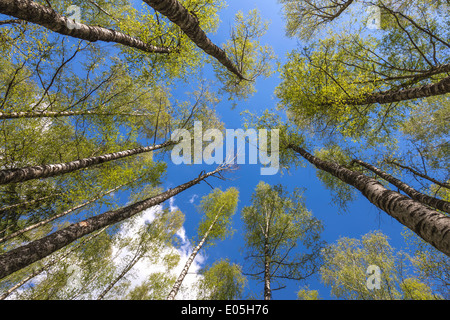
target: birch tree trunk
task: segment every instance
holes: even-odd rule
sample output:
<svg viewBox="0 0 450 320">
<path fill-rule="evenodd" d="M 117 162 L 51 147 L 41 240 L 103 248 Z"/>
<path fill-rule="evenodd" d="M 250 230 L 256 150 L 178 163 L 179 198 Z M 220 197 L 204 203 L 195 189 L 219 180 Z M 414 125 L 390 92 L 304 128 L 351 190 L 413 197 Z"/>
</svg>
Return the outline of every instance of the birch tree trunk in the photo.
<svg viewBox="0 0 450 320">
<path fill-rule="evenodd" d="M 26 232 L 33 230 L 46 224 L 57 219 L 67 215 L 73 212 L 90 204 L 95 202 L 105 196 L 122 188 L 126 184 L 124 184 L 109 190 L 91 199 L 53 216 L 49 218 L 29 226 L 25 228 L 12 233 L 0 239 L 0 243 L 4 242 L 8 240 L 21 235 Z"/>
<path fill-rule="evenodd" d="M 299 154 L 309 162 L 319 169 L 327 172 L 338 178 L 344 182 L 353 186 L 357 189 L 373 204 L 388 214 L 413 231 L 423 239 L 445 254 L 450 256 L 450 217 L 437 211 L 430 209 L 426 206 L 412 199 L 397 192 L 387 189 L 378 181 L 370 178 L 361 173 L 350 170 L 332 162 L 322 160 L 312 155 L 302 148 L 295 145 L 289 145 L 288 147 Z"/>
<path fill-rule="evenodd" d="M 364 96 L 360 99 L 350 99 L 344 102 L 350 105 L 363 105 L 375 103 L 384 104 L 428 97 L 446 94 L 450 92 L 450 77 L 447 77 L 436 83 L 429 84 L 411 88 L 377 93 L 371 94 Z"/>
<path fill-rule="evenodd" d="M 394 161 L 385 161 L 388 163 L 399 167 L 405 169 L 418 176 L 428 180 L 440 186 L 445 188 L 450 189 L 450 185 L 446 183 L 441 182 L 427 175 L 417 171 L 414 169 L 408 166 L 403 165 Z M 450 117 L 447 119 L 450 120 Z"/>
<path fill-rule="evenodd" d="M 59 257 L 52 257 L 51 261 L 42 267 L 32 271 L 32 273 L 27 276 L 5 292 L 0 296 L 0 300 L 4 300 L 13 292 L 30 280 L 43 272 L 48 270 L 62 260 L 66 258 L 72 254 L 76 250 L 89 241 L 101 234 L 106 228 L 104 228 L 96 233 L 87 237 L 82 241 L 71 249 L 70 251 Z"/>
<path fill-rule="evenodd" d="M 6 119 L 29 118 L 52 118 L 72 116 L 82 115 L 80 116 L 88 115 L 111 116 L 134 116 L 138 117 L 143 116 L 149 117 L 154 115 L 148 114 L 122 113 L 103 112 L 89 111 L 41 111 L 43 112 L 35 111 L 30 112 L 0 112 L 0 119 Z"/>
<path fill-rule="evenodd" d="M 124 158 L 135 155 L 156 150 L 175 144 L 172 140 L 158 145 L 143 147 L 112 153 L 94 157 L 86 158 L 65 163 L 53 164 L 20 168 L 12 169 L 0 170 L 0 185 L 4 184 L 22 182 L 34 179 L 39 179 L 57 176 L 76 171 L 85 168 L 111 161 Z"/>
<path fill-rule="evenodd" d="M 271 300 L 272 296 L 271 288 L 271 284 L 270 263 L 270 255 L 268 245 L 268 240 L 266 237 L 265 241 L 264 256 L 264 299 L 267 300 Z"/>
<path fill-rule="evenodd" d="M 97 26 L 91 26 L 77 22 L 76 25 L 69 19 L 59 14 L 51 8 L 39 4 L 30 0 L 0 0 L 0 13 L 40 25 L 57 33 L 93 42 L 98 41 L 112 42 L 135 48 L 150 53 L 171 53 L 170 49 L 157 47 L 125 34 L 109 29 Z"/>
<path fill-rule="evenodd" d="M 188 182 L 155 196 L 116 210 L 109 211 L 94 217 L 89 218 L 80 222 L 72 224 L 45 237 L 34 241 L 25 245 L 7 252 L 0 256 L 0 279 L 5 277 L 35 262 L 40 260 L 86 235 L 129 218 L 142 211 L 161 203 L 224 169 L 222 166 L 215 170 L 204 174 Z"/>
<path fill-rule="evenodd" d="M 269 246 L 272 217 L 272 211 L 268 207 L 264 206 L 265 215 L 265 229 L 263 233 L 264 237 L 264 300 L 271 300 L 272 296 L 271 285 L 271 255 Z"/>
<path fill-rule="evenodd" d="M 403 191 L 408 195 L 414 200 L 418 201 L 424 204 L 445 212 L 450 213 L 450 203 L 446 201 L 429 196 L 425 194 L 419 192 L 407 184 L 392 176 L 386 173 L 374 166 L 363 161 L 359 160 L 353 160 L 353 162 L 358 164 L 368 169 L 373 172 L 399 189 Z"/>
<path fill-rule="evenodd" d="M 202 239 L 197 246 L 196 246 L 186 262 L 184 267 L 182 271 L 176 281 L 169 294 L 166 299 L 167 300 L 174 300 L 189 269 L 200 249 L 201 249 L 218 219 L 219 218 L 219 214 L 217 214 L 214 220 L 211 224 L 207 231 L 204 235 Z"/>
<path fill-rule="evenodd" d="M 109 284 L 97 298 L 97 300 L 102 300 L 109 291 L 131 270 L 142 257 L 143 256 L 143 252 L 139 252 L 139 249 L 138 251 L 132 260 L 114 280 Z"/>
<path fill-rule="evenodd" d="M 180 27 L 183 32 L 200 48 L 209 55 L 215 58 L 224 66 L 241 80 L 245 80 L 244 76 L 227 56 L 224 50 L 215 45 L 207 36 L 204 31 L 200 28 L 198 19 L 193 15 L 180 3 L 176 0 L 142 0 L 154 9 L 164 15 L 171 21 Z"/>
</svg>

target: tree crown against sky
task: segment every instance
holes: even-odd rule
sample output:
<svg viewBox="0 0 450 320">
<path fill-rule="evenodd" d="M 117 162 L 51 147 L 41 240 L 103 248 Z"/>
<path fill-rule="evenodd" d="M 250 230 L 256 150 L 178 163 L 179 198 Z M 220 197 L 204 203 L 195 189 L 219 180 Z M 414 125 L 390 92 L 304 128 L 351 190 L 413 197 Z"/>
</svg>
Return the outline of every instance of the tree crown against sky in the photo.
<svg viewBox="0 0 450 320">
<path fill-rule="evenodd" d="M 448 5 L 445 1 L 281 1 L 241 10 L 248 5 L 212 0 L 151 0 L 114 3 L 107 1 L 75 1 L 76 10 L 72 13 L 64 1 L 0 0 L 0 183 L 0 263 L 6 274 L 0 285 L 5 297 L 166 299 L 188 260 L 192 270 L 182 281 L 178 297 L 190 292 L 202 299 L 227 299 L 253 296 L 277 297 L 295 286 L 299 298 L 314 299 L 327 294 L 313 279 L 319 272 L 335 297 L 362 298 L 368 292 L 364 286 L 353 291 L 341 292 L 336 287 L 351 284 L 330 281 L 339 272 L 345 273 L 345 256 L 337 268 L 332 267 L 340 246 L 349 245 L 337 229 L 344 228 L 346 216 L 362 211 L 378 210 L 380 222 L 388 215 L 411 230 L 411 265 L 419 271 L 400 282 L 384 282 L 395 289 L 389 298 L 414 299 L 436 297 L 448 288 L 444 267 L 450 247 L 448 218 L 449 188 L 448 93 L 450 89 Z M 229 173 L 231 167 L 174 166 L 168 158 L 171 132 L 180 128 L 192 130 L 195 121 L 202 121 L 203 130 L 248 127 L 280 130 L 281 165 L 290 170 L 262 184 L 248 166 Z M 370 234 L 363 226 L 351 223 L 353 230 L 392 253 L 387 260 L 394 261 L 395 251 L 381 234 Z M 136 237 L 119 239 L 129 220 L 144 224 Z M 132 279 L 151 264 L 156 271 L 137 284 Z M 322 187 L 313 192 L 315 183 L 303 173 L 314 167 Z M 319 206 L 317 195 L 331 192 L 333 206 Z M 331 230 L 329 251 L 319 251 L 323 244 L 319 233 L 327 235 Z M 81 267 L 81 287 L 76 285 L 71 263 Z M 200 193 L 203 220 L 187 204 L 195 204 Z M 299 42 L 284 51 L 284 32 Z M 389 266 L 369 256 L 387 275 L 395 273 Z M 375 14 L 376 29 L 368 29 L 368 8 Z M 365 281 L 366 260 L 354 281 Z M 81 20 L 77 26 L 67 19 L 79 10 Z M 181 212 L 173 209 L 174 196 L 184 202 Z M 276 9 L 284 14 L 283 20 L 272 22 Z M 210 269 L 198 269 L 204 258 L 210 261 Z M 255 259 L 254 270 L 246 270 L 246 262 Z M 264 279 L 264 286 L 257 286 L 252 278 Z M 370 297 L 387 298 L 383 290 Z M 140 220 L 158 208 L 152 219 Z M 193 239 L 185 236 L 184 231 L 198 235 Z M 220 200 L 222 194 L 230 194 L 230 199 Z M 200 243 L 199 253 L 189 257 Z M 330 224 L 336 211 L 342 213 Z M 234 237 L 225 237 L 235 228 Z M 247 124 L 240 120 L 245 112 Z"/>
</svg>

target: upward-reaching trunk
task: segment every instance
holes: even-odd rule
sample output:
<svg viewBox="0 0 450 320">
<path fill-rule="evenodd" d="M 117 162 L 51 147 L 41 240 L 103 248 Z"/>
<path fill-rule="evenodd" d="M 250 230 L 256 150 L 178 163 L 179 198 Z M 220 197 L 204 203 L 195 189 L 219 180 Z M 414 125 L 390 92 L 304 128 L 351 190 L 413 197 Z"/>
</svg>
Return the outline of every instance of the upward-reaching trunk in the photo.
<svg viewBox="0 0 450 320">
<path fill-rule="evenodd" d="M 42 226 L 55 220 L 59 218 L 63 217 L 84 207 L 95 202 L 105 196 L 116 191 L 126 185 L 124 184 L 107 191 L 89 200 L 82 203 L 62 212 L 51 217 L 17 231 L 10 234 L 0 239 L 0 243 L 4 242 L 8 240 L 16 237 Z"/>
<path fill-rule="evenodd" d="M 197 254 L 204 244 L 219 217 L 219 214 L 217 214 L 214 220 L 211 224 L 208 229 L 205 233 L 202 239 L 194 249 L 193 251 L 186 262 L 184 267 L 182 271 L 177 279 L 168 296 L 167 295 L 167 300 L 174 300 L 176 295 L 177 294 L 186 275 Z"/>
<path fill-rule="evenodd" d="M 215 170 L 204 174 L 190 181 L 157 195 L 116 210 L 109 211 L 99 215 L 71 225 L 55 232 L 45 237 L 12 250 L 0 256 L 0 279 L 1 279 L 33 263 L 42 259 L 82 237 L 96 231 L 127 219 L 142 211 L 159 204 L 165 201 L 183 191 L 197 184 L 224 169 L 222 166 Z"/>
<path fill-rule="evenodd" d="M 264 239 L 264 300 L 271 300 L 272 296 L 271 283 L 271 251 L 269 247 L 269 243 L 272 218 L 272 213 L 269 208 L 265 208 L 265 212 L 264 214 L 265 220 L 264 233 L 263 231 Z"/>
<path fill-rule="evenodd" d="M 148 117 L 153 115 L 149 114 L 125 113 L 102 112 L 94 111 L 26 111 L 24 112 L 0 112 L 0 119 L 7 119 L 30 118 L 52 118 L 72 116 L 79 116 L 79 115 L 83 116 L 87 115 L 110 116 L 133 116 L 137 117 L 146 116 Z"/>
<path fill-rule="evenodd" d="M 79 248 L 94 238 L 100 235 L 105 229 L 105 228 L 96 233 L 91 235 L 87 237 L 81 241 L 69 251 L 62 256 L 56 257 L 52 257 L 51 261 L 42 267 L 34 270 L 24 278 L 13 286 L 4 292 L 0 296 L 0 300 L 6 299 L 11 293 L 19 288 L 23 285 L 30 280 L 43 272 L 49 270 L 53 266 L 60 262 L 64 259 L 69 256 Z"/>
<path fill-rule="evenodd" d="M 450 203 L 446 201 L 429 196 L 425 194 L 419 192 L 407 184 L 392 176 L 384 172 L 378 168 L 372 165 L 360 160 L 353 160 L 353 162 L 358 164 L 370 170 L 379 176 L 407 194 L 413 199 L 418 201 L 424 204 L 445 212 L 450 213 Z"/>
<path fill-rule="evenodd" d="M 59 14 L 51 8 L 39 4 L 30 0 L 0 0 L 0 13 L 40 25 L 57 33 L 74 37 L 92 42 L 99 41 L 112 42 L 135 48 L 150 53 L 171 53 L 170 49 L 157 47 L 146 43 L 138 39 L 117 31 L 97 26 L 92 26 L 80 23 L 74 24 L 66 17 Z"/>
<path fill-rule="evenodd" d="M 39 202 L 62 195 L 62 193 L 56 193 L 58 194 L 54 194 L 47 196 L 46 196 L 36 199 L 31 200 L 24 202 L 17 203 L 12 205 L 9 205 L 4 207 L 0 207 L 0 216 L 5 212 L 8 210 L 14 209 L 15 208 L 25 206 L 25 207 L 35 203 Z M 0 235 L 2 232 L 4 231 L 0 231 Z M 0 241 L 1 243 L 1 239 Z"/>
<path fill-rule="evenodd" d="M 339 165 L 333 162 L 325 161 L 312 155 L 302 148 L 295 145 L 289 145 L 288 147 L 299 154 L 308 161 L 319 169 L 326 171 L 344 182 L 353 186 L 357 189 L 373 204 L 388 214 L 413 231 L 423 239 L 445 254 L 450 256 L 450 217 L 437 211 L 430 209 L 426 206 L 410 198 L 399 193 L 385 188 L 381 183 L 374 179 L 368 177 L 361 173 L 350 170 Z"/>
<path fill-rule="evenodd" d="M 245 78 L 233 63 L 227 56 L 224 50 L 215 45 L 207 36 L 203 30 L 200 27 L 198 19 L 192 14 L 180 3 L 176 0 L 142 0 L 147 4 L 165 16 L 171 21 L 180 27 L 183 32 L 200 48 L 209 55 L 215 58 L 230 71 L 236 75 L 239 79 L 244 80 Z"/>
<path fill-rule="evenodd" d="M 360 98 L 352 99 L 348 99 L 344 101 L 346 104 L 353 105 L 365 105 L 375 103 L 384 104 L 428 97 L 446 94 L 450 92 L 450 77 L 447 77 L 436 83 L 430 84 L 404 89 L 368 94 Z"/>
<path fill-rule="evenodd" d="M 266 242 L 264 248 L 264 299 L 267 300 L 271 300 L 272 296 L 271 288 L 271 284 L 270 263 L 270 255 L 268 245 L 268 239 L 265 239 Z"/>
<path fill-rule="evenodd" d="M 85 168 L 111 161 L 135 155 L 156 150 L 175 144 L 172 140 L 158 145 L 143 147 L 117 152 L 94 157 L 86 158 L 65 163 L 43 165 L 39 166 L 28 167 L 13 169 L 0 170 L 0 185 L 4 184 L 22 182 L 34 179 L 39 179 L 57 176 L 79 170 Z"/>
<path fill-rule="evenodd" d="M 450 185 L 446 183 L 441 182 L 435 179 L 412 168 L 408 166 L 403 165 L 394 161 L 386 161 L 387 163 L 392 164 L 401 168 L 405 169 L 418 176 L 428 180 L 440 186 L 445 188 L 450 189 Z M 450 120 L 450 117 L 447 119 Z"/>
<path fill-rule="evenodd" d="M 145 252 L 145 251 L 138 250 L 132 259 L 122 271 L 102 292 L 97 298 L 97 300 L 102 300 L 108 292 L 110 292 L 113 287 L 123 278 L 124 278 L 127 273 L 137 264 L 143 256 Z"/>
</svg>

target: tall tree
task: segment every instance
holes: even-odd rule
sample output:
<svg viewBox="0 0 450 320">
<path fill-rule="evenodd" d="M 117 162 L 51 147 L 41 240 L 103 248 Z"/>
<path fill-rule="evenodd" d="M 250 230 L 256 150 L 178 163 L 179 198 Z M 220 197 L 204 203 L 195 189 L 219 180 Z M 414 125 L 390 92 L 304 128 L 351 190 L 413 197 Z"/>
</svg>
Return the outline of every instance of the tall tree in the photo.
<svg viewBox="0 0 450 320">
<path fill-rule="evenodd" d="M 0 278 L 3 278 L 16 271 L 29 265 L 34 262 L 43 258 L 64 247 L 74 241 L 84 236 L 102 228 L 124 220 L 146 209 L 163 202 L 177 194 L 224 170 L 223 165 L 215 170 L 204 174 L 192 180 L 160 194 L 146 199 L 116 210 L 109 211 L 97 216 L 72 224 L 45 237 L 10 251 L 0 256 Z"/>
<path fill-rule="evenodd" d="M 413 276 L 412 272 L 408 268 L 408 257 L 400 252 L 396 252 L 390 245 L 386 236 L 380 232 L 374 232 L 365 235 L 360 239 L 340 238 L 337 243 L 329 246 L 324 252 L 324 264 L 320 271 L 322 280 L 325 284 L 331 287 L 331 292 L 336 298 L 367 300 L 395 300 L 399 299 L 412 300 L 419 300 L 442 299 L 439 295 L 434 294 L 430 287 Z"/>
<path fill-rule="evenodd" d="M 3 170 L 0 171 L 0 184 L 5 184 L 10 183 L 27 181 L 33 179 L 40 179 L 60 175 L 107 162 L 135 155 L 160 149 L 175 144 L 171 140 L 162 144 L 153 146 L 144 147 L 107 154 L 100 156 L 77 160 L 66 163 L 45 165 L 32 167 Z"/>
<path fill-rule="evenodd" d="M 183 269 L 167 297 L 167 300 L 174 300 L 189 269 L 195 258 L 202 247 L 212 245 L 215 240 L 225 239 L 231 232 L 230 228 L 232 215 L 234 214 L 237 206 L 238 198 L 238 191 L 234 188 L 230 188 L 224 192 L 217 188 L 208 195 L 203 198 L 200 207 L 205 215 L 198 228 L 198 236 L 200 239 L 187 260 Z"/>
<path fill-rule="evenodd" d="M 437 211 L 429 209 L 428 207 L 397 192 L 387 189 L 378 181 L 359 172 L 350 170 L 334 162 L 326 161 L 314 156 L 298 145 L 291 145 L 287 146 L 319 169 L 327 172 L 344 182 L 354 187 L 358 190 L 371 202 L 376 206 L 394 218 L 414 232 L 427 242 L 434 246 L 440 251 L 450 256 L 450 217 Z"/>
<path fill-rule="evenodd" d="M 200 22 L 196 16 L 190 12 L 177 0 L 144 0 L 144 2 L 165 16 L 174 23 L 179 26 L 182 31 L 200 48 L 209 55 L 215 58 L 224 66 L 241 80 L 245 79 L 244 77 L 237 67 L 227 56 L 224 50 L 213 43 L 207 36 L 200 26 Z"/>
<path fill-rule="evenodd" d="M 124 279 L 129 272 L 139 262 L 144 260 L 148 263 L 154 263 L 158 261 L 160 256 L 164 256 L 163 251 L 172 244 L 175 233 L 181 228 L 184 221 L 184 215 L 178 210 L 168 212 L 168 210 L 163 210 L 155 214 L 154 220 L 143 226 L 126 226 L 121 228 L 127 230 L 124 232 L 119 232 L 116 238 L 120 237 L 119 241 L 126 242 L 126 250 L 132 252 L 131 257 L 126 257 L 128 258 L 125 265 L 118 275 L 108 284 L 98 296 L 97 300 L 103 300 L 117 283 Z M 131 237 L 135 239 L 129 240 L 123 233 L 132 233 Z M 133 221 L 127 223 L 132 225 Z"/>
<path fill-rule="evenodd" d="M 384 172 L 378 168 L 372 165 L 360 160 L 355 159 L 351 162 L 362 166 L 368 169 L 376 174 L 385 180 L 389 182 L 404 192 L 411 197 L 411 198 L 424 204 L 447 213 L 450 213 L 450 202 L 432 197 L 425 194 L 419 192 L 407 184 L 392 176 Z"/>
<path fill-rule="evenodd" d="M 90 26 L 79 22 L 75 22 L 59 14 L 51 8 L 39 4 L 30 0 L 2 0 L 0 3 L 0 13 L 12 16 L 22 20 L 38 24 L 58 33 L 93 42 L 100 40 L 101 41 L 117 43 L 138 49 L 150 53 L 169 53 L 172 51 L 168 48 L 161 48 L 145 42 L 141 40 L 117 31 L 97 26 Z"/>
<path fill-rule="evenodd" d="M 448 73 L 448 53 L 450 49 L 445 29 L 449 17 L 440 13 L 446 5 L 440 1 L 432 2 L 419 0 L 400 4 L 394 2 L 376 1 L 320 1 L 298 1 L 286 2 L 286 12 L 290 13 L 289 8 L 303 7 L 300 14 L 310 20 L 313 15 L 321 18 L 330 28 L 328 35 L 314 41 L 304 50 L 294 50 L 289 56 L 288 62 L 283 68 L 282 75 L 283 81 L 277 90 L 278 96 L 281 100 L 280 106 L 290 113 L 292 119 L 302 128 L 314 127 L 315 131 L 337 132 L 347 137 L 358 138 L 379 134 L 384 130 L 388 134 L 404 122 L 411 107 L 421 99 L 429 101 L 430 97 L 446 95 L 450 91 Z M 368 29 L 364 12 L 369 5 L 377 10 L 382 30 L 378 34 Z M 353 19 L 348 15 L 348 19 L 339 24 L 335 21 L 327 20 L 328 14 L 343 13 L 339 8 L 352 13 L 357 19 Z M 288 25 L 297 23 L 288 19 Z M 297 27 L 301 29 L 306 25 L 302 24 Z"/>
<path fill-rule="evenodd" d="M 247 281 L 243 275 L 241 266 L 231 263 L 227 260 L 222 259 L 222 260 L 216 262 L 202 274 L 203 276 L 199 284 L 199 298 L 209 300 L 234 300 L 242 298 L 243 291 Z"/>
<path fill-rule="evenodd" d="M 312 216 L 310 212 L 305 208 L 300 190 L 296 190 L 289 195 L 281 185 L 273 187 L 261 181 L 257 186 L 252 196 L 252 205 L 242 209 L 242 215 L 244 223 L 247 257 L 251 264 L 249 272 L 244 273 L 263 281 L 264 285 L 263 295 L 265 300 L 272 300 L 272 291 L 282 288 L 272 288 L 272 282 L 277 281 L 281 285 L 286 280 L 304 280 L 316 273 L 320 266 L 320 250 L 324 243 L 319 238 L 323 227 L 320 221 Z"/>
<path fill-rule="evenodd" d="M 341 0 L 337 1 L 333 0 L 306 0 L 302 1 L 292 0 L 279 0 L 283 5 L 283 9 L 286 20 L 286 32 L 289 37 L 298 36 L 303 39 L 308 39 L 317 34 L 317 31 L 321 26 L 331 22 L 339 17 L 354 1 L 352 0 Z"/>
</svg>

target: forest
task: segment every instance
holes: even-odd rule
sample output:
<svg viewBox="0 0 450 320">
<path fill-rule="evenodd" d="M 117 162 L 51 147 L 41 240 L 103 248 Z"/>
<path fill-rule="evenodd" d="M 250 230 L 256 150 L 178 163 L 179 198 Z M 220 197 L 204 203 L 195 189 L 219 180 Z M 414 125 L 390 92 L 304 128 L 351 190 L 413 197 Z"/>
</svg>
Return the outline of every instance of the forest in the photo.
<svg viewBox="0 0 450 320">
<path fill-rule="evenodd" d="M 117 0 L 0 0 L 0 300 L 450 300 L 450 0 Z"/>
</svg>

